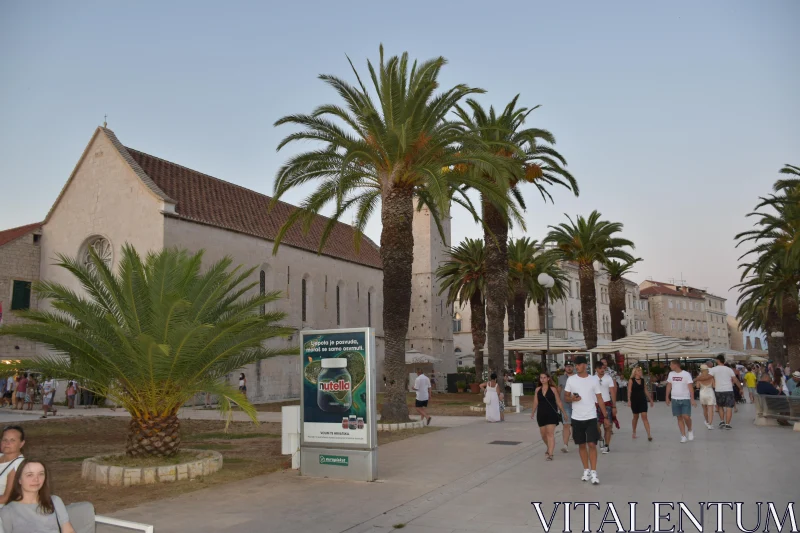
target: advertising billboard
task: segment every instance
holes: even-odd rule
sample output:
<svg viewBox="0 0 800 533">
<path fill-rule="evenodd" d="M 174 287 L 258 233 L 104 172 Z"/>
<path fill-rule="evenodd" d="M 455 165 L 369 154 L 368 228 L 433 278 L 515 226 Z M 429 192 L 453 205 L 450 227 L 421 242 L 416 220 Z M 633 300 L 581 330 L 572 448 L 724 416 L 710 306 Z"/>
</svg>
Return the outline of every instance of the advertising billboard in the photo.
<svg viewBox="0 0 800 533">
<path fill-rule="evenodd" d="M 301 332 L 303 380 L 301 396 L 301 444 L 306 446 L 338 448 L 371 449 L 376 446 L 376 424 L 374 361 L 374 334 L 371 328 L 345 329 Z"/>
</svg>

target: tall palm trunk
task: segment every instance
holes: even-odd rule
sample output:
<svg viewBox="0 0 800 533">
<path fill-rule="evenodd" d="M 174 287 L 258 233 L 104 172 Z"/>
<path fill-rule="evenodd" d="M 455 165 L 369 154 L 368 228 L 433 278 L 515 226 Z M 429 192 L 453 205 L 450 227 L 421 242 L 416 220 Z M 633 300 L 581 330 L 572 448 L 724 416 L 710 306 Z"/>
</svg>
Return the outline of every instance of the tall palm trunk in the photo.
<svg viewBox="0 0 800 533">
<path fill-rule="evenodd" d="M 527 293 L 518 286 L 514 294 L 514 311 L 515 315 L 514 320 L 515 339 L 520 339 L 525 337 L 525 318 L 527 298 Z M 515 365 L 511 366 L 512 370 L 516 367 L 524 371 L 523 364 L 523 352 L 519 351 L 515 351 Z"/>
<path fill-rule="evenodd" d="M 508 296 L 507 310 L 508 328 L 507 338 L 510 342 L 516 339 L 516 330 L 515 323 L 516 317 L 513 293 Z M 507 350 L 507 358 L 505 368 L 514 369 L 515 354 L 514 350 Z"/>
<path fill-rule="evenodd" d="M 584 331 L 584 339 L 588 350 L 591 350 L 597 346 L 597 313 L 596 302 L 595 273 L 593 263 L 581 264 L 579 270 L 581 309 L 583 315 L 582 319 Z"/>
<path fill-rule="evenodd" d="M 498 378 L 502 375 L 504 346 L 504 325 L 506 311 L 508 287 L 508 260 L 507 237 L 508 230 L 506 220 L 490 201 L 483 200 L 483 214 L 485 226 L 484 235 L 486 254 L 486 275 L 487 329 L 489 363 L 490 371 L 498 374 Z"/>
<path fill-rule="evenodd" d="M 384 365 L 387 378 L 385 399 L 381 411 L 382 420 L 388 422 L 404 422 L 409 420 L 406 399 L 405 345 L 407 336 L 411 303 L 411 292 L 414 237 L 412 227 L 413 209 L 413 197 L 411 191 L 399 188 L 392 188 L 385 194 L 382 203 L 382 228 L 380 252 L 383 266 L 383 323 L 385 339 L 385 354 Z"/>
<path fill-rule="evenodd" d="M 180 422 L 176 414 L 166 416 L 142 417 L 134 417 L 130 420 L 126 446 L 126 455 L 133 457 L 171 457 L 177 454 L 181 445 Z"/>
<path fill-rule="evenodd" d="M 800 312 L 797 295 L 784 295 L 783 304 L 783 327 L 785 344 L 787 347 L 787 357 L 789 366 L 794 370 L 800 369 L 800 319 L 798 319 L 798 312 Z"/>
<path fill-rule="evenodd" d="M 626 296 L 624 283 L 622 279 L 618 279 L 609 281 L 610 313 L 612 341 L 623 338 L 627 335 L 626 327 L 621 323 L 624 319 L 625 299 Z"/>
<path fill-rule="evenodd" d="M 480 290 L 476 290 L 470 299 L 471 321 L 471 331 L 473 343 L 473 349 L 476 379 L 480 382 L 483 380 L 484 364 L 484 359 L 483 352 L 486 341 L 486 327 L 485 304 L 483 300 L 483 296 Z"/>
<path fill-rule="evenodd" d="M 778 362 L 781 367 L 785 366 L 787 359 L 783 347 L 785 339 L 771 336 L 773 332 L 779 332 L 784 330 L 779 314 L 774 306 L 770 306 L 768 313 L 765 327 L 768 355 L 768 359 Z"/>
</svg>

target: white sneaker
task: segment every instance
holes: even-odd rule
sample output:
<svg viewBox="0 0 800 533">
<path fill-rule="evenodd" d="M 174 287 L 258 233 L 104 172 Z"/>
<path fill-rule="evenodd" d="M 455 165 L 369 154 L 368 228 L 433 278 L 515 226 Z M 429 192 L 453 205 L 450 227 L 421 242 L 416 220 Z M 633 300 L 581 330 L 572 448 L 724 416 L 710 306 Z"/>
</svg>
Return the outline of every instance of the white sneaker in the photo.
<svg viewBox="0 0 800 533">
<path fill-rule="evenodd" d="M 585 469 L 581 478 L 581 481 L 589 481 L 590 477 L 590 471 L 589 469 Z"/>
<path fill-rule="evenodd" d="M 601 453 L 604 454 L 608 454 L 610 450 L 609 451 L 609 447 L 605 446 L 601 448 Z"/>
<path fill-rule="evenodd" d="M 687 442 L 687 438 L 686 436 L 682 436 L 680 441 L 681 443 L 685 443 Z"/>
<path fill-rule="evenodd" d="M 713 430 L 714 428 L 712 424 L 708 423 L 706 423 L 706 425 L 709 430 Z"/>
<path fill-rule="evenodd" d="M 599 484 L 599 479 L 597 475 L 596 471 L 592 471 L 590 475 L 591 479 L 591 484 L 595 485 Z"/>
<path fill-rule="evenodd" d="M 688 431 L 688 439 L 689 441 L 693 441 L 694 439 L 694 434 L 692 430 Z"/>
</svg>

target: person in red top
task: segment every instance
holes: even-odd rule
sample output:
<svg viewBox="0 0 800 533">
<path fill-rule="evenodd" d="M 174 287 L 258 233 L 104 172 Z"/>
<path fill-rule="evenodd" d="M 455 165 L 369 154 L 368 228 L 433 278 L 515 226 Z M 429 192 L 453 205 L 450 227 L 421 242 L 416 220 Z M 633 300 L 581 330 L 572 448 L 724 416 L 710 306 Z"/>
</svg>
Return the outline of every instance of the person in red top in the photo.
<svg viewBox="0 0 800 533">
<path fill-rule="evenodd" d="M 25 395 L 27 388 L 28 378 L 28 374 L 24 373 L 22 377 L 19 381 L 16 391 L 17 400 L 16 407 L 17 410 L 22 410 L 24 406 L 25 400 Z"/>
</svg>

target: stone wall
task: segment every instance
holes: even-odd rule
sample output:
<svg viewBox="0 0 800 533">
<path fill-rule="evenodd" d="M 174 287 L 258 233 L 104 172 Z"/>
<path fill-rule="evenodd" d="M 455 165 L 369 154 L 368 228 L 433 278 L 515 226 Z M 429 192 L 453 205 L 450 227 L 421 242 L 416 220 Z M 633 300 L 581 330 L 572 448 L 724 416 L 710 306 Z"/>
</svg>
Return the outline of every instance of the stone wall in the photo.
<svg viewBox="0 0 800 533">
<path fill-rule="evenodd" d="M 33 282 L 39 280 L 40 260 L 40 242 L 38 238 L 41 233 L 38 229 L 0 246 L 0 300 L 3 312 L 2 324 L 14 324 L 22 321 L 12 311 L 11 306 L 13 290 L 13 284 L 14 280 Z M 11 337 L 0 337 L 0 360 L 32 358 L 36 353 L 36 343 L 29 341 Z M 35 295 L 31 293 L 31 309 L 37 309 L 38 305 Z M 36 242 L 33 236 L 37 236 Z"/>
<path fill-rule="evenodd" d="M 271 307 L 288 314 L 284 324 L 297 329 L 330 329 L 367 326 L 369 322 L 376 331 L 376 355 L 378 370 L 378 387 L 382 387 L 383 332 L 382 321 L 382 270 L 340 260 L 288 246 L 282 246 L 276 256 L 272 255 L 273 242 L 215 227 L 197 224 L 172 217 L 165 217 L 165 246 L 181 246 L 192 251 L 205 249 L 204 262 L 210 263 L 231 255 L 234 265 L 257 266 L 251 278 L 256 285 L 252 292 L 259 291 L 260 271 L 264 271 L 266 293 L 275 290 L 282 292 L 282 298 Z M 300 397 L 301 373 L 299 356 L 281 356 L 248 366 L 244 371 L 247 381 L 249 400 L 259 402 Z M 277 340 L 272 345 L 284 347 L 298 345 L 298 335 L 294 335 L 289 341 Z M 302 321 L 302 282 L 306 279 L 306 320 Z M 339 323 L 337 325 L 336 292 L 339 286 Z M 237 373 L 228 377 L 233 384 L 239 379 Z M 367 318 L 368 307 L 371 307 L 371 320 Z"/>
</svg>

